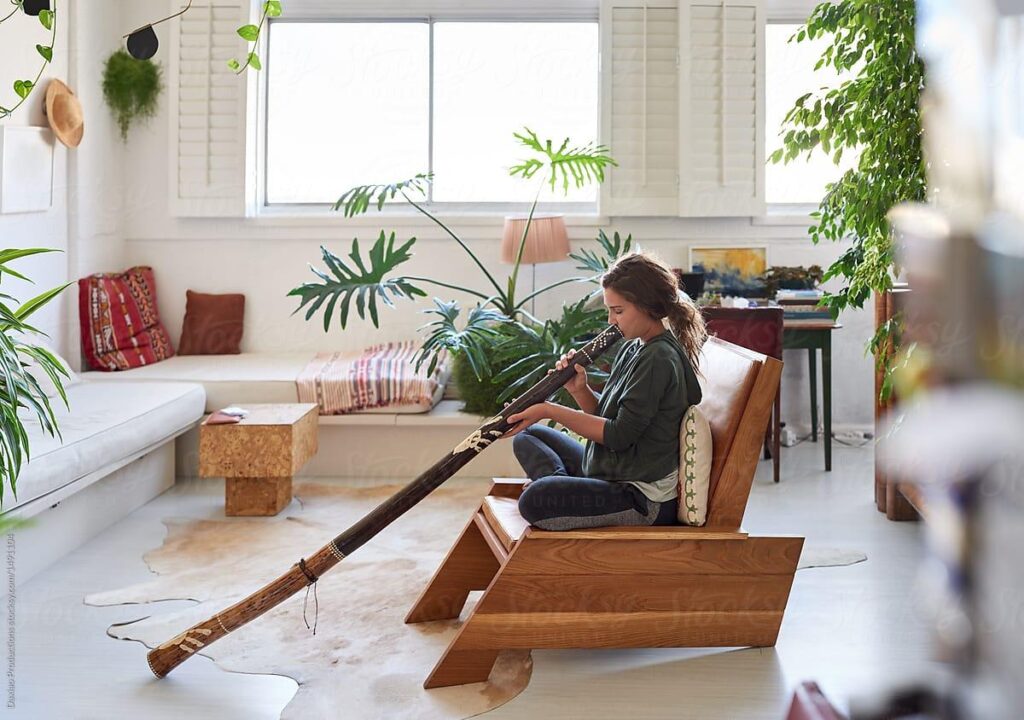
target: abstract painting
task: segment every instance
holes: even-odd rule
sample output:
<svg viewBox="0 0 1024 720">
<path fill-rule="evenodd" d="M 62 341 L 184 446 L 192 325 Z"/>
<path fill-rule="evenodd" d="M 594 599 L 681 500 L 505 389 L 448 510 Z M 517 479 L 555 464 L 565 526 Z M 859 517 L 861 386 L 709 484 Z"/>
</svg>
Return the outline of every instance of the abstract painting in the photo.
<svg viewBox="0 0 1024 720">
<path fill-rule="evenodd" d="M 690 247 L 690 262 L 692 271 L 705 273 L 704 292 L 717 293 L 724 296 L 745 297 L 764 297 L 765 289 L 763 275 L 767 268 L 767 246 L 718 246 L 716 247 Z"/>
</svg>

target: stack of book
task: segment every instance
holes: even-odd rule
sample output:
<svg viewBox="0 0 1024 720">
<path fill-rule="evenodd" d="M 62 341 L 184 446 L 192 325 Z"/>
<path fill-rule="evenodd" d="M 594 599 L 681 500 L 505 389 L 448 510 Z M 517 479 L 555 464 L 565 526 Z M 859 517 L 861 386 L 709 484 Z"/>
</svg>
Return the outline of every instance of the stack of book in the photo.
<svg viewBox="0 0 1024 720">
<path fill-rule="evenodd" d="M 808 290 L 795 290 L 779 289 L 776 295 L 776 301 L 784 310 L 784 320 L 831 320 L 831 315 L 827 307 L 819 307 L 818 304 L 824 295 L 823 291 L 818 289 Z"/>
</svg>

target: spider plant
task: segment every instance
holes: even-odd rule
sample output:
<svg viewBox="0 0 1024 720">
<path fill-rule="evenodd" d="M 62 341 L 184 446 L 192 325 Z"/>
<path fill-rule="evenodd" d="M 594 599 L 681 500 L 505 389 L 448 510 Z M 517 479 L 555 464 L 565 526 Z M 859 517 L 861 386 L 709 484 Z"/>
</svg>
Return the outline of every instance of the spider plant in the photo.
<svg viewBox="0 0 1024 720">
<path fill-rule="evenodd" d="M 29 439 L 25 427 L 26 418 L 18 410 L 28 410 L 37 418 L 43 430 L 52 436 L 59 436 L 59 431 L 50 401 L 37 380 L 27 369 L 32 360 L 48 376 L 55 386 L 62 401 L 67 405 L 67 399 L 60 377 L 68 377 L 68 373 L 58 359 L 46 349 L 24 342 L 29 333 L 42 334 L 27 322 L 28 318 L 66 288 L 67 284 L 49 290 L 23 303 L 7 293 L 0 293 L 0 505 L 3 501 L 5 487 L 9 486 L 12 494 L 17 498 L 17 478 L 23 465 L 30 457 Z M 0 284 L 5 274 L 31 283 L 27 277 L 9 267 L 8 263 L 23 257 L 57 251 L 48 249 L 0 249 Z"/>
<path fill-rule="evenodd" d="M 373 205 L 380 211 L 386 202 L 400 197 L 449 235 L 469 256 L 482 273 L 486 286 L 483 290 L 425 277 L 392 273 L 411 257 L 415 237 L 394 250 L 394 232 L 388 240 L 382 231 L 364 264 L 356 238 L 348 255 L 354 270 L 326 247 L 320 248 L 327 271 L 311 268 L 321 282 L 306 283 L 288 293 L 301 299 L 297 312 L 305 308 L 307 321 L 323 306 L 325 332 L 329 327 L 335 305 L 341 303 L 340 325 L 345 329 L 352 298 L 356 297 L 356 310 L 360 318 L 365 318 L 367 309 L 374 326 L 379 328 L 376 298 L 393 308 L 393 298 L 415 299 L 427 295 L 418 285 L 426 283 L 468 294 L 478 299 L 464 330 L 456 328 L 460 309 L 455 301 L 448 303 L 435 299 L 435 308 L 424 312 L 438 314 L 441 319 L 423 327 L 430 332 L 417 359 L 417 367 L 429 360 L 432 371 L 442 349 L 464 354 L 478 380 L 484 377 L 487 357 L 493 350 L 495 337 L 485 330 L 497 324 L 513 322 L 532 328 L 538 337 L 552 337 L 542 329 L 546 326 L 524 308 L 534 298 L 566 283 L 596 283 L 600 274 L 619 253 L 629 251 L 629 238 L 623 243 L 616 234 L 614 244 L 601 231 L 599 239 L 603 251 L 617 253 L 604 258 L 591 251 L 569 256 L 583 264 L 577 269 L 588 270 L 593 274 L 562 279 L 519 298 L 515 292 L 526 238 L 544 185 L 566 191 L 572 186 L 580 188 L 592 182 L 603 182 L 606 168 L 616 164 L 605 145 L 574 145 L 566 138 L 558 147 L 550 140 L 541 141 L 533 131 L 527 128 L 513 136 L 534 155 L 511 168 L 509 174 L 529 180 L 538 177 L 542 180 L 532 203 L 511 274 L 501 284 L 457 234 L 412 196 L 424 196 L 433 174 L 425 173 L 395 183 L 357 186 L 342 194 L 332 208 L 348 217 L 364 213 Z"/>
</svg>

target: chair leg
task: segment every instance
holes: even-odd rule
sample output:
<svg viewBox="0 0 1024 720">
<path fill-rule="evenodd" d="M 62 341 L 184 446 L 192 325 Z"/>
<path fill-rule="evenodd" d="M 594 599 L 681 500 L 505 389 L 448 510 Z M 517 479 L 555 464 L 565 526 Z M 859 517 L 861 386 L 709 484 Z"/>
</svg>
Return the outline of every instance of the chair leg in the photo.
<svg viewBox="0 0 1024 720">
<path fill-rule="evenodd" d="M 478 650 L 461 650 L 457 648 L 458 644 L 457 640 L 450 645 L 425 681 L 423 687 L 429 689 L 486 681 L 491 673 L 499 651 L 490 649 Z"/>
<path fill-rule="evenodd" d="M 482 590 L 487 588 L 500 566 L 472 518 L 404 620 L 411 623 L 458 618 L 471 590 Z"/>
<path fill-rule="evenodd" d="M 778 390 L 776 394 L 773 413 L 773 436 L 772 440 L 773 446 L 773 472 L 774 482 L 778 483 L 780 479 L 781 439 L 781 390 Z"/>
</svg>

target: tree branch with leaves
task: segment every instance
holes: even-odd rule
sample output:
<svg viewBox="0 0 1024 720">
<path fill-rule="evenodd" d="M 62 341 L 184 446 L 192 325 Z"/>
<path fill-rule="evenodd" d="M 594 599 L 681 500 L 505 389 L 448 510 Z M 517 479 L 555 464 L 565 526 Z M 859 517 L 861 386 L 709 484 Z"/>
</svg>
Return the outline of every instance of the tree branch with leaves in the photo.
<svg viewBox="0 0 1024 720">
<path fill-rule="evenodd" d="M 846 308 L 862 308 L 873 293 L 886 293 L 898 274 L 891 230 L 885 214 L 898 203 L 926 199 L 926 165 L 923 155 L 919 97 L 924 85 L 924 66 L 915 49 L 915 0 L 842 0 L 819 4 L 789 41 L 798 43 L 823 38 L 829 41 L 814 69 L 827 66 L 851 77 L 835 87 L 824 87 L 801 95 L 786 115 L 780 133 L 784 143 L 769 156 L 772 163 L 787 163 L 820 150 L 838 164 L 845 150 L 860 149 L 858 164 L 829 186 L 808 230 L 813 242 L 851 240 L 851 246 L 825 271 L 824 280 L 840 278 L 844 287 L 822 299 L 836 318 Z M 885 345 L 898 329 L 888 323 L 880 327 L 868 346 L 873 352 Z M 886 354 L 875 354 L 883 363 Z"/>
</svg>

